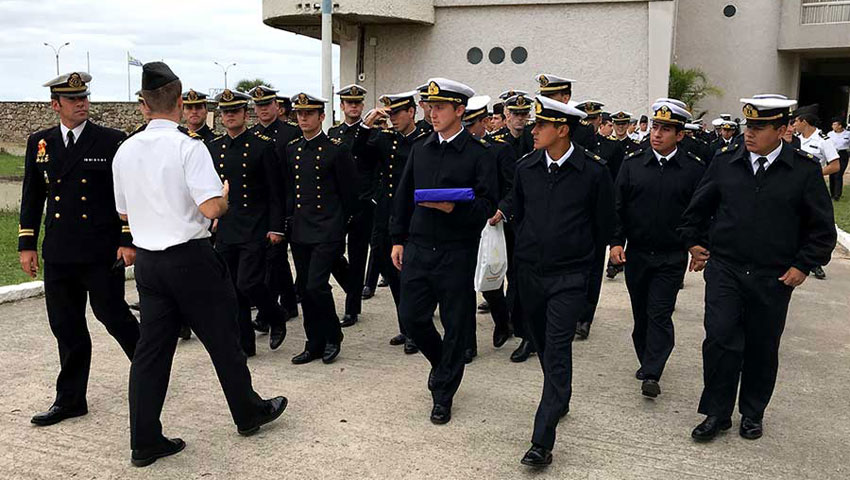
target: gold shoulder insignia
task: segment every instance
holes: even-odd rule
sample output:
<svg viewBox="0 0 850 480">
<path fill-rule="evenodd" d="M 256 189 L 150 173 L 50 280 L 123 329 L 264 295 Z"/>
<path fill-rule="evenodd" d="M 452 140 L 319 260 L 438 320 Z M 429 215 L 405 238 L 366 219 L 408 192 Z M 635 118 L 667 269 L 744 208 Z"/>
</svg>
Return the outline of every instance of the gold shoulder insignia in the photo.
<svg viewBox="0 0 850 480">
<path fill-rule="evenodd" d="M 482 138 L 478 138 L 480 139 L 477 139 L 482 146 L 489 148 L 490 146 L 490 145 L 487 141 Z"/>
<path fill-rule="evenodd" d="M 692 152 L 688 152 L 688 155 L 702 165 L 703 161 L 699 156 Z"/>
<path fill-rule="evenodd" d="M 256 136 L 262 140 L 266 141 L 270 141 L 271 139 L 272 138 L 263 134 L 257 133 Z"/>
<path fill-rule="evenodd" d="M 303 137 L 300 136 L 292 140 L 288 143 L 288 145 L 292 145 L 296 143 L 302 139 Z"/>
<path fill-rule="evenodd" d="M 381 129 L 381 132 L 386 133 L 392 134 L 396 132 L 395 131 L 391 129 Z"/>
<path fill-rule="evenodd" d="M 219 135 L 215 137 L 214 137 L 212 141 L 217 141 L 225 136 L 225 134 L 221 134 L 223 135 Z"/>
<path fill-rule="evenodd" d="M 728 149 L 728 147 L 722 147 L 721 150 L 721 152 L 726 152 Z"/>
<path fill-rule="evenodd" d="M 202 136 L 193 131 L 189 131 L 189 136 L 195 138 L 202 138 Z"/>
<path fill-rule="evenodd" d="M 343 141 L 339 138 L 331 138 L 330 141 L 336 145 L 340 145 L 342 142 Z"/>
<path fill-rule="evenodd" d="M 616 136 L 612 134 L 607 137 L 606 138 L 610 140 L 617 140 Z"/>
<path fill-rule="evenodd" d="M 492 140 L 498 143 L 507 143 L 504 139 L 503 137 L 492 137 Z"/>
</svg>

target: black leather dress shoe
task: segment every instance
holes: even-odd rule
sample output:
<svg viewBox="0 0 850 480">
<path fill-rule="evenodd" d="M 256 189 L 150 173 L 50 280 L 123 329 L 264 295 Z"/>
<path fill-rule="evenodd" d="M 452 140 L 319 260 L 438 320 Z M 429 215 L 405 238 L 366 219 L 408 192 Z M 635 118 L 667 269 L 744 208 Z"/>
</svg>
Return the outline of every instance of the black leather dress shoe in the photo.
<svg viewBox="0 0 850 480">
<path fill-rule="evenodd" d="M 612 264 L 609 263 L 607 267 L 606 268 L 606 277 L 609 279 L 614 279 L 618 273 L 616 267 Z"/>
<path fill-rule="evenodd" d="M 179 336 L 181 339 L 185 341 L 191 339 L 192 331 L 191 333 L 191 328 L 186 324 L 182 324 L 180 329 Z"/>
<path fill-rule="evenodd" d="M 178 438 L 167 439 L 162 445 L 146 449 L 137 449 L 132 451 L 131 456 L 131 463 L 137 467 L 144 467 L 153 464 L 157 459 L 173 455 L 183 450 L 186 445 L 182 439 Z"/>
<path fill-rule="evenodd" d="M 743 416 L 741 422 L 739 432 L 740 436 L 746 439 L 753 440 L 761 438 L 763 434 L 763 425 L 762 421 L 757 421 L 749 417 Z"/>
<path fill-rule="evenodd" d="M 399 334 L 394 337 L 390 339 L 389 343 L 393 346 L 404 345 L 407 339 L 407 338 L 404 334 Z"/>
<path fill-rule="evenodd" d="M 535 350 L 531 342 L 527 341 L 529 340 L 522 339 L 521 343 L 513 352 L 510 357 L 511 362 L 520 363 L 526 361 L 532 353 L 535 353 Z"/>
<path fill-rule="evenodd" d="M 323 354 L 316 352 L 314 353 L 307 349 L 302 352 L 291 359 L 291 363 L 298 365 L 305 364 L 317 359 L 322 358 Z"/>
<path fill-rule="evenodd" d="M 476 356 L 477 358 L 477 349 L 473 349 L 469 348 L 471 349 L 466 349 L 464 352 L 464 360 L 465 364 L 469 364 L 473 361 Z"/>
<path fill-rule="evenodd" d="M 657 380 L 650 379 L 644 379 L 641 388 L 641 394 L 647 397 L 656 398 L 661 392 L 660 386 Z"/>
<path fill-rule="evenodd" d="M 701 441 L 709 441 L 713 439 L 722 431 L 728 430 L 732 424 L 730 418 L 721 419 L 716 416 L 707 416 L 705 420 L 693 429 L 691 436 L 696 440 Z"/>
<path fill-rule="evenodd" d="M 87 406 L 77 407 L 68 407 L 53 405 L 45 412 L 38 413 L 31 418 L 31 423 L 40 426 L 46 426 L 55 424 L 69 418 L 82 416 L 87 414 Z"/>
<path fill-rule="evenodd" d="M 435 424 L 440 425 L 448 423 L 451 419 L 451 408 L 443 405 L 435 404 L 432 409 L 430 417 L 431 422 Z"/>
<path fill-rule="evenodd" d="M 542 447 L 535 445 L 533 445 L 524 455 L 521 461 L 523 465 L 534 467 L 544 467 L 550 465 L 552 462 L 552 456 L 551 451 Z"/>
<path fill-rule="evenodd" d="M 493 344 L 496 349 L 503 346 L 512 335 L 512 332 L 508 324 L 502 325 L 497 325 L 493 333 Z"/>
<path fill-rule="evenodd" d="M 298 318 L 299 314 L 297 309 L 297 305 L 296 303 L 296 308 L 288 309 L 286 309 L 285 320 L 287 321 Z"/>
<path fill-rule="evenodd" d="M 339 340 L 335 343 L 328 343 L 326 344 L 322 358 L 323 363 L 328 364 L 333 363 L 340 353 L 341 351 L 341 344 L 343 339 L 343 335 L 341 333 Z"/>
<path fill-rule="evenodd" d="M 419 352 L 419 349 L 411 338 L 407 338 L 404 344 L 404 353 L 409 355 L 414 354 Z"/>
<path fill-rule="evenodd" d="M 344 328 L 352 326 L 357 323 L 358 319 L 358 315 L 356 314 L 345 314 L 341 322 L 340 321 L 340 326 Z"/>
<path fill-rule="evenodd" d="M 286 325 L 287 324 L 283 323 L 279 326 L 271 327 L 270 331 L 269 342 L 269 346 L 271 350 L 276 350 L 283 342 L 286 336 L 287 331 L 286 329 Z"/>
<path fill-rule="evenodd" d="M 813 274 L 816 279 L 818 279 L 822 280 L 826 278 L 826 276 L 825 272 L 821 266 L 817 266 L 811 273 Z"/>
<path fill-rule="evenodd" d="M 580 340 L 584 340 L 588 338 L 591 326 L 590 322 L 579 322 L 576 327 L 576 338 Z"/>
<path fill-rule="evenodd" d="M 487 313 L 491 310 L 490 309 L 489 303 L 485 300 L 480 303 L 477 307 L 478 312 L 481 313 Z"/>
<path fill-rule="evenodd" d="M 262 321 L 258 319 L 256 319 L 252 321 L 252 325 L 255 331 L 266 334 L 269 333 L 270 328 L 269 324 Z"/>
<path fill-rule="evenodd" d="M 361 296 L 364 300 L 372 298 L 374 296 L 374 292 L 370 287 L 366 286 L 364 286 Z"/>
<path fill-rule="evenodd" d="M 641 381 L 645 379 L 645 376 L 641 369 L 639 368 L 635 373 L 635 377 L 637 380 L 641 380 Z"/>
<path fill-rule="evenodd" d="M 279 396 L 264 401 L 263 410 L 259 417 L 255 421 L 248 425 L 239 426 L 237 429 L 238 433 L 243 436 L 249 436 L 257 433 L 262 425 L 269 423 L 277 419 L 281 415 L 288 405 L 287 397 Z"/>
</svg>

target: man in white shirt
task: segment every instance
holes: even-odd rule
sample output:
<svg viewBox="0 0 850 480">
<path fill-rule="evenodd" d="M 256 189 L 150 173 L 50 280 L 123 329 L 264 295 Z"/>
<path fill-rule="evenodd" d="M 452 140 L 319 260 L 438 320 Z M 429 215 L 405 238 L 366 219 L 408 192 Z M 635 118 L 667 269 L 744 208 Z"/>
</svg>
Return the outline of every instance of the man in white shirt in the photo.
<svg viewBox="0 0 850 480">
<path fill-rule="evenodd" d="M 213 249 L 208 239 L 210 219 L 219 218 L 227 211 L 228 185 L 222 187 L 207 148 L 199 137 L 178 126 L 181 114 L 181 82 L 163 62 L 152 62 L 143 66 L 142 93 L 151 119 L 146 129 L 125 141 L 116 154 L 112 169 L 117 211 L 138 233 L 134 240 L 137 250 L 135 274 L 141 309 L 140 338 L 131 367 L 129 393 L 132 463 L 139 467 L 150 465 L 159 458 L 175 454 L 186 446 L 182 439 L 164 437 L 159 417 L 165 399 L 178 331 L 183 321 L 187 321 L 210 355 L 239 433 L 244 436 L 256 433 L 260 426 L 279 417 L 287 405 L 285 396 L 263 401 L 253 389 L 245 355 L 240 346 L 236 294 L 225 262 Z"/>
<path fill-rule="evenodd" d="M 840 117 L 834 119 L 832 126 L 832 130 L 827 135 L 834 145 L 839 156 L 839 162 L 840 166 L 839 171 L 830 175 L 830 190 L 832 198 L 837 201 L 841 198 L 843 191 L 843 177 L 848 165 L 848 157 L 850 157 L 850 131 L 845 128 Z"/>
</svg>

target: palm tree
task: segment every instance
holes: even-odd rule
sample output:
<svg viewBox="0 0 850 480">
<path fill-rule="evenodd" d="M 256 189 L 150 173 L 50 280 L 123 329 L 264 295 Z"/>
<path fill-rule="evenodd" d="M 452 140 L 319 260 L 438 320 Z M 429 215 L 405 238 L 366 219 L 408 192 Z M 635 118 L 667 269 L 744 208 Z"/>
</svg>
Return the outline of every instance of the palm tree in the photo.
<svg viewBox="0 0 850 480">
<path fill-rule="evenodd" d="M 252 89 L 257 86 L 267 86 L 274 89 L 274 86 L 260 78 L 256 78 L 254 79 L 243 79 L 238 82 L 235 89 L 240 92 L 246 93 Z"/>
<path fill-rule="evenodd" d="M 668 97 L 678 99 L 687 104 L 696 118 L 701 117 L 704 113 L 697 114 L 696 107 L 703 99 L 709 96 L 723 96 L 723 90 L 715 86 L 710 84 L 706 74 L 700 68 L 683 69 L 675 64 L 671 64 L 670 69 L 668 93 Z"/>
</svg>

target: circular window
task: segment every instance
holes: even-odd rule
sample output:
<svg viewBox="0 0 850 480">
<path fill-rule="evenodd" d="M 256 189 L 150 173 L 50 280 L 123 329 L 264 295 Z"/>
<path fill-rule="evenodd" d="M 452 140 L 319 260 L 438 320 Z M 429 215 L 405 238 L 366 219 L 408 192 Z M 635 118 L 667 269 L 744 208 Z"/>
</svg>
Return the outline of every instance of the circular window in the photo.
<svg viewBox="0 0 850 480">
<path fill-rule="evenodd" d="M 467 60 L 472 64 L 477 64 L 481 62 L 483 58 L 483 53 L 481 49 L 476 47 L 468 49 L 467 56 Z"/>
<path fill-rule="evenodd" d="M 730 4 L 731 5 L 726 5 L 723 10 L 724 17 L 725 16 L 730 18 L 732 17 L 736 14 L 737 10 L 735 6 Z"/>
<path fill-rule="evenodd" d="M 495 47 L 490 50 L 489 55 L 489 60 L 494 64 L 500 64 L 504 61 L 505 57 L 505 51 L 499 47 Z"/>
<path fill-rule="evenodd" d="M 516 64 L 520 64 L 524 63 L 527 59 L 528 54 L 526 49 L 523 47 L 515 47 L 511 53 L 511 57 L 512 61 Z"/>
</svg>

